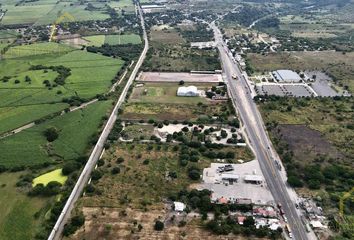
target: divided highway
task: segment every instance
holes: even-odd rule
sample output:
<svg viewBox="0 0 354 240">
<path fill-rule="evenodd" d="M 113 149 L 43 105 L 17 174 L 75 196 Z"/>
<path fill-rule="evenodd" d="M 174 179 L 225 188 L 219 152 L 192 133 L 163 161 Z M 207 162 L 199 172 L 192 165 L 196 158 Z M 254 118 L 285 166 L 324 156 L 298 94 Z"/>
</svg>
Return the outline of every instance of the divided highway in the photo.
<svg viewBox="0 0 354 240">
<path fill-rule="evenodd" d="M 260 164 L 261 169 L 270 190 L 276 202 L 281 204 L 288 220 L 292 231 L 293 239 L 300 240 L 305 240 L 310 238 L 306 231 L 301 219 L 296 210 L 287 190 L 286 184 L 273 160 L 277 158 L 271 142 L 267 134 L 262 118 L 252 97 L 251 91 L 245 77 L 239 67 L 235 62 L 227 46 L 223 40 L 222 34 L 215 24 L 215 21 L 209 25 L 213 28 L 216 43 L 219 51 L 229 93 L 233 103 L 241 119 L 246 131 L 249 141 Z M 233 79 L 233 75 L 237 75 L 237 80 Z"/>
<path fill-rule="evenodd" d="M 64 226 L 67 222 L 70 217 L 70 213 L 74 207 L 75 203 L 81 195 L 85 186 L 89 179 L 92 171 L 94 168 L 102 152 L 107 138 L 117 118 L 117 114 L 118 110 L 124 101 L 126 97 L 127 93 L 137 74 L 144 60 L 149 46 L 148 43 L 148 39 L 146 31 L 145 26 L 142 9 L 139 5 L 136 5 L 140 18 L 143 32 L 143 36 L 145 44 L 142 52 L 137 63 L 130 76 L 127 83 L 122 92 L 106 124 L 104 129 L 101 134 L 99 139 L 96 144 L 85 166 L 66 203 L 61 213 L 48 238 L 48 240 L 57 240 L 61 238 L 62 233 Z"/>
</svg>

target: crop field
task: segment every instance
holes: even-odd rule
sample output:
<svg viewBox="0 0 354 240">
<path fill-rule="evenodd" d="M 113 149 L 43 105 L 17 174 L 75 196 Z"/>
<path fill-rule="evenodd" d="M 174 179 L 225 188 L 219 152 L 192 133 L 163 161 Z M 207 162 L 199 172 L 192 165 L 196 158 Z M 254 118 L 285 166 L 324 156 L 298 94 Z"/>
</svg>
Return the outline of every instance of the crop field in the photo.
<svg viewBox="0 0 354 240">
<path fill-rule="evenodd" d="M 92 46 L 101 46 L 104 44 L 112 45 L 129 44 L 140 44 L 142 43 L 139 35 L 135 34 L 125 34 L 121 35 L 99 35 L 84 37 L 84 40 L 86 40 L 89 42 L 85 44 L 87 45 Z"/>
<path fill-rule="evenodd" d="M 3 3 L 3 8 L 8 10 L 5 15 L 2 21 L 2 25 L 25 24 L 29 24 L 44 25 L 49 24 L 53 22 L 61 16 L 62 14 L 67 13 L 76 21 L 99 20 L 107 19 L 109 16 L 105 11 L 106 9 L 104 5 L 99 6 L 99 9 L 91 10 L 86 9 L 88 3 L 84 4 L 85 5 L 78 4 L 77 5 L 78 1 L 74 1 L 74 3 L 64 2 L 59 2 L 51 0 L 41 0 L 33 2 L 23 3 L 16 6 L 14 2 L 7 1 Z M 62 21 L 70 21 L 72 20 L 67 18 Z"/>
<path fill-rule="evenodd" d="M 27 45 L 16 46 L 12 47 L 7 51 L 6 52 L 3 57 L 6 59 L 14 58 L 18 58 L 32 56 L 40 55 L 57 54 L 64 54 L 68 52 L 73 51 L 74 49 L 67 45 L 59 44 L 51 42 L 46 42 L 48 43 L 39 43 Z"/>
<path fill-rule="evenodd" d="M 306 70 L 318 70 L 326 72 L 336 82 L 338 81 L 340 85 L 348 86 L 350 91 L 354 91 L 354 74 L 352 70 L 354 67 L 354 52 L 343 54 L 339 52 L 327 51 L 322 51 L 320 52 L 300 52 L 284 53 L 263 55 L 259 54 L 248 54 L 249 61 L 255 72 L 260 73 L 281 69 Z"/>
<path fill-rule="evenodd" d="M 134 89 L 127 104 L 125 105 L 123 113 L 121 116 L 122 119 L 133 120 L 145 119 L 146 120 L 150 119 L 163 120 L 196 120 L 199 118 L 207 118 L 221 114 L 229 110 L 227 102 L 216 102 L 203 97 L 178 97 L 176 94 L 179 86 L 178 83 L 148 83 L 143 86 L 134 88 Z M 198 83 L 193 85 L 198 87 L 199 90 L 206 90 L 212 86 L 212 84 L 204 84 Z"/>
<path fill-rule="evenodd" d="M 0 62 L 0 78 L 9 77 L 6 81 L 0 81 L 0 93 L 2 97 L 0 101 L 0 112 L 3 112 L 0 117 L 0 133 L 6 131 L 10 130 L 47 115 L 65 109 L 68 105 L 61 102 L 64 97 L 68 98 L 72 96 L 78 96 L 84 99 L 89 99 L 94 97 L 98 94 L 105 93 L 111 85 L 111 81 L 122 66 L 123 61 L 79 50 L 75 50 L 64 45 L 51 43 L 52 44 L 37 44 L 15 47 L 19 49 L 23 48 L 27 50 L 20 55 L 23 57 L 11 58 L 7 58 Z M 53 87 L 54 80 L 59 74 L 52 70 L 30 70 L 31 65 L 57 66 L 62 65 L 70 69 L 71 74 L 65 81 L 63 86 L 59 85 L 55 87 L 49 88 L 43 83 L 47 79 Z M 50 53 L 52 47 L 70 51 L 64 52 Z M 39 55 L 36 53 L 48 51 L 48 54 Z M 26 77 L 30 78 L 31 82 L 26 82 Z"/>
<path fill-rule="evenodd" d="M 128 13 L 134 13 L 135 9 L 134 5 L 132 0 L 122 0 L 118 1 L 111 1 L 108 3 L 110 7 L 114 9 L 119 13 L 122 13 L 120 12 L 124 11 Z"/>
<path fill-rule="evenodd" d="M 102 117 L 105 116 L 112 105 L 110 101 L 93 103 L 86 108 L 77 111 L 68 113 L 47 121 L 43 124 L 37 125 L 12 136 L 0 140 L 0 151 L 2 154 L 0 158 L 0 164 L 7 167 L 22 166 L 30 166 L 46 162 L 63 161 L 76 158 L 85 154 L 88 145 L 92 136 L 96 133 L 102 122 Z M 48 127 L 55 127 L 59 132 L 59 137 L 54 142 L 50 143 L 47 141 L 43 133 Z"/>
<path fill-rule="evenodd" d="M 35 186 L 38 184 L 43 184 L 45 187 L 49 182 L 54 181 L 58 182 L 62 184 L 66 183 L 67 177 L 62 174 L 62 169 L 60 168 L 41 175 L 33 179 L 33 186 Z"/>
<path fill-rule="evenodd" d="M 0 183 L 1 187 L 0 202 L 0 239 L 22 240 L 25 239 L 34 239 L 36 231 L 41 227 L 41 219 L 42 221 L 46 212 L 46 207 L 50 199 L 46 198 L 37 198 L 29 197 L 24 193 L 18 190 L 15 185 L 20 175 L 25 173 L 23 172 L 19 172 L 15 173 L 4 173 L 0 174 Z M 33 216 L 38 212 L 40 213 L 38 219 Z"/>
</svg>

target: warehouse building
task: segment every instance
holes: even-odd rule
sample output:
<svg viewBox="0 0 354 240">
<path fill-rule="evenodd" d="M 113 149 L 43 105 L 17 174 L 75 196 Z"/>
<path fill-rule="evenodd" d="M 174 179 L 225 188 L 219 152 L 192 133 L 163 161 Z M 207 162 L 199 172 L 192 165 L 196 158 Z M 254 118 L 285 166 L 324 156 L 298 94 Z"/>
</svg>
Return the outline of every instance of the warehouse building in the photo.
<svg viewBox="0 0 354 240">
<path fill-rule="evenodd" d="M 302 78 L 296 72 L 289 70 L 276 70 L 278 71 L 273 71 L 272 74 L 275 79 L 276 80 L 281 83 L 288 83 L 295 82 L 297 83 L 302 81 Z"/>
</svg>

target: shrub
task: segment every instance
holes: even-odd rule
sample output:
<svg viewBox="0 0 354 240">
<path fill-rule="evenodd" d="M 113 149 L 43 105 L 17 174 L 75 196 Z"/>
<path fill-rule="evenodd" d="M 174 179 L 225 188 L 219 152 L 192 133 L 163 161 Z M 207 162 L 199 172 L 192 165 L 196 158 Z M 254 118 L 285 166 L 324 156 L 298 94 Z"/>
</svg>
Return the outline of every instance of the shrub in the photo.
<svg viewBox="0 0 354 240">
<path fill-rule="evenodd" d="M 155 222 L 154 229 L 157 231 L 162 231 L 164 228 L 164 223 L 158 220 Z"/>
<path fill-rule="evenodd" d="M 57 139 L 59 135 L 58 130 L 54 127 L 49 127 L 51 128 L 47 128 L 44 132 L 44 136 L 46 137 L 47 141 L 52 142 Z"/>
<path fill-rule="evenodd" d="M 118 167 L 114 167 L 111 172 L 113 173 L 111 174 L 116 174 L 120 173 L 120 168 Z"/>
</svg>

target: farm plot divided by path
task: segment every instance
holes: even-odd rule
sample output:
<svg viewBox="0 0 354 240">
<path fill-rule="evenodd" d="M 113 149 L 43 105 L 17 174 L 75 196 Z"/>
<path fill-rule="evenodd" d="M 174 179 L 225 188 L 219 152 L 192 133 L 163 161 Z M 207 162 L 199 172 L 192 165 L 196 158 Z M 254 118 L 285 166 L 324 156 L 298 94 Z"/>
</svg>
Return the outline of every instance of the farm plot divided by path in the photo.
<svg viewBox="0 0 354 240">
<path fill-rule="evenodd" d="M 0 157 L 0 164 L 9 168 L 19 166 L 31 166 L 41 164 L 48 162 L 60 161 L 74 159 L 84 154 L 91 137 L 93 137 L 102 122 L 102 118 L 108 111 L 112 105 L 110 101 L 101 101 L 91 105 L 86 108 L 79 111 L 71 112 L 48 121 L 43 124 L 30 128 L 10 137 L 0 140 L 0 151 L 2 154 Z M 51 143 L 48 143 L 43 133 L 48 127 L 55 127 L 59 133 L 59 137 Z"/>
<path fill-rule="evenodd" d="M 15 50 L 9 51 L 19 52 L 18 58 L 10 53 L 5 53 L 5 58 L 0 64 L 0 113 L 5 113 L 0 115 L 0 133 L 6 132 L 53 113 L 62 111 L 70 105 L 63 102 L 64 98 L 68 99 L 74 96 L 86 100 L 96 97 L 97 94 L 102 94 L 108 91 L 112 80 L 120 69 L 124 62 L 119 59 L 114 59 L 100 55 L 74 49 L 64 45 L 53 43 L 47 43 L 43 44 L 37 44 L 15 47 Z M 54 80 L 58 77 L 59 73 L 51 69 L 32 70 L 30 66 L 37 66 L 42 65 L 47 67 L 54 66 L 63 66 L 70 70 L 70 75 L 65 80 L 64 85 L 57 85 Z M 54 52 L 50 52 L 53 47 Z"/>
</svg>

